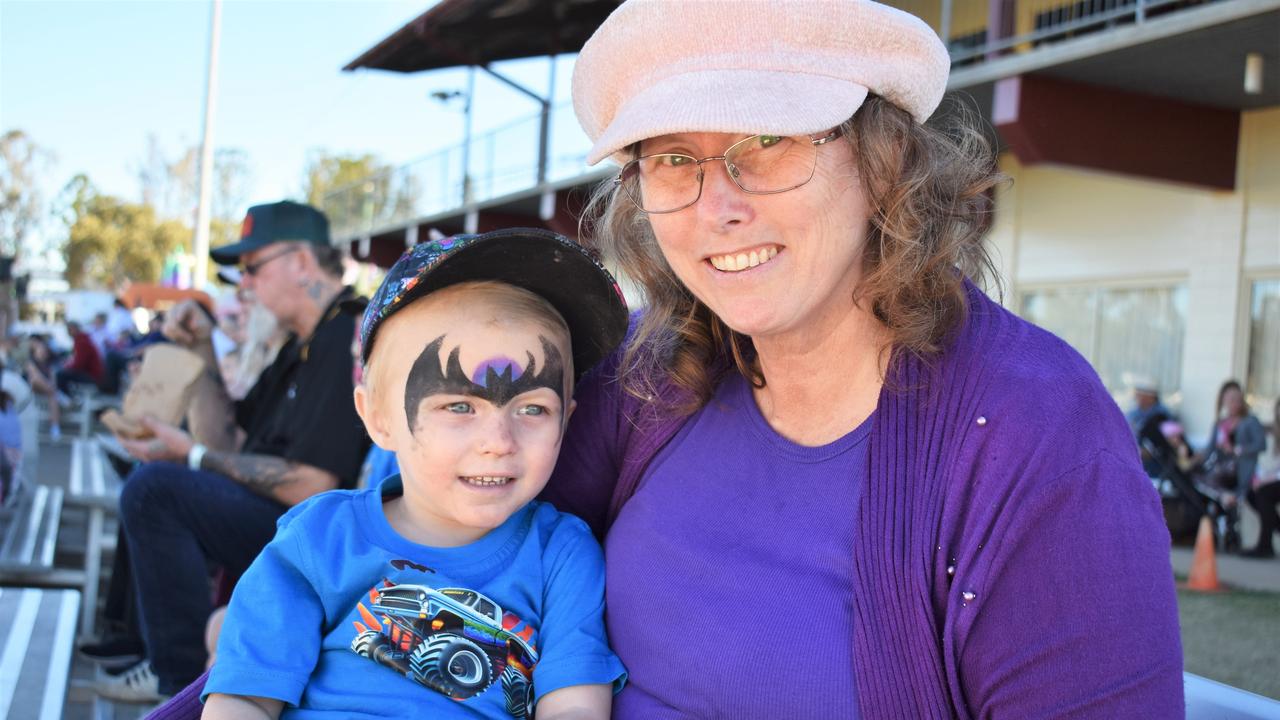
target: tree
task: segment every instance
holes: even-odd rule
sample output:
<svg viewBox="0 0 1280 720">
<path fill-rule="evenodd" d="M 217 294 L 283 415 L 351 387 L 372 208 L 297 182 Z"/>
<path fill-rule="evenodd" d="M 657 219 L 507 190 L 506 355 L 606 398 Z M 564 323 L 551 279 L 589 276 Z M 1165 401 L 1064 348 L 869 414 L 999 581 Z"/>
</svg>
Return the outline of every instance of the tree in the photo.
<svg viewBox="0 0 1280 720">
<path fill-rule="evenodd" d="M 193 223 L 199 198 L 200 149 L 198 145 L 188 148 L 171 159 L 154 135 L 148 135 L 146 156 L 136 167 L 141 193 L 141 204 L 154 207 L 159 217 Z M 211 193 L 213 220 L 226 223 L 237 222 L 246 202 L 250 172 L 247 153 L 239 148 L 217 148 L 214 153 L 214 162 Z"/>
<path fill-rule="evenodd" d="M 405 182 L 394 166 L 384 164 L 374 155 L 331 154 L 324 150 L 314 149 L 309 152 L 305 169 L 303 192 L 308 202 L 324 211 L 328 216 L 335 233 L 341 235 L 365 232 L 376 226 L 413 217 L 418 193 L 414 183 Z"/>
<path fill-rule="evenodd" d="M 199 170 L 200 148 L 197 144 L 171 159 L 154 135 L 149 135 L 146 155 L 136 168 L 141 190 L 142 205 L 154 207 L 158 219 L 178 221 L 189 227 L 194 227 L 199 196 Z M 216 247 L 237 240 L 243 211 L 246 204 L 251 173 L 247 153 L 239 148 L 217 148 L 214 153 L 211 194 L 210 247 Z M 209 266 L 209 280 L 214 278 L 216 267 Z"/>
<path fill-rule="evenodd" d="M 170 253 L 190 242 L 191 230 L 178 221 L 159 219 L 151 206 L 127 202 L 108 195 L 90 194 L 80 197 L 72 207 L 72 221 L 64 248 L 66 260 L 66 278 L 72 287 L 98 286 L 117 289 L 128 281 L 155 282 L 160 279 L 165 259 Z"/>
<path fill-rule="evenodd" d="M 43 215 L 45 205 L 38 186 L 38 177 L 51 158 L 49 154 L 38 146 L 22 130 L 10 130 L 0 137 L 0 255 L 16 257 L 24 250 L 27 237 L 38 227 Z"/>
<path fill-rule="evenodd" d="M 216 247 L 237 239 L 241 220 L 248 201 L 249 180 L 251 176 L 247 154 L 244 150 L 232 148 L 215 149 L 212 196 L 210 246 Z"/>
</svg>

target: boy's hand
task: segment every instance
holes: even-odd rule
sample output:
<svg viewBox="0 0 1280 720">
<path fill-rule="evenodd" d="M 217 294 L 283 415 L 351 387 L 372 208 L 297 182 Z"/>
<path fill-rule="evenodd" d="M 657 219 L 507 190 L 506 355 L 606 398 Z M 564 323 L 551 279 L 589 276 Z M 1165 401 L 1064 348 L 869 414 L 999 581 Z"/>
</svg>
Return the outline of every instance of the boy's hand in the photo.
<svg viewBox="0 0 1280 720">
<path fill-rule="evenodd" d="M 607 684 L 592 684 L 572 686 L 555 690 L 545 696 L 537 703 L 535 716 L 540 720 L 606 720 L 610 717 L 613 692 L 612 686 Z"/>
<path fill-rule="evenodd" d="M 283 702 L 275 699 L 213 693 L 208 696 L 201 716 L 202 720 L 277 720 L 283 708 Z"/>
</svg>

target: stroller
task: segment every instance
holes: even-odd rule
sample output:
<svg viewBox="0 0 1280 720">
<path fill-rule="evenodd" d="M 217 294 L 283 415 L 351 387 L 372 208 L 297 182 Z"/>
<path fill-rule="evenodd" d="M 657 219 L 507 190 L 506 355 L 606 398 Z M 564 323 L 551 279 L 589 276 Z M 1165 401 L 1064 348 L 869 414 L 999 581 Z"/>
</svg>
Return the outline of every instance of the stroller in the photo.
<svg viewBox="0 0 1280 720">
<path fill-rule="evenodd" d="M 1210 482 L 1210 473 L 1204 460 L 1186 469 L 1179 463 L 1179 454 L 1175 443 L 1186 445 L 1181 435 L 1181 427 L 1169 419 L 1156 417 L 1140 428 L 1138 434 L 1139 444 L 1149 457 L 1152 481 L 1160 495 L 1166 523 L 1174 543 L 1194 543 L 1201 516 L 1208 515 L 1214 529 L 1217 549 L 1222 552 L 1236 552 L 1242 547 L 1238 527 L 1238 508 L 1227 499 L 1232 493 Z"/>
</svg>

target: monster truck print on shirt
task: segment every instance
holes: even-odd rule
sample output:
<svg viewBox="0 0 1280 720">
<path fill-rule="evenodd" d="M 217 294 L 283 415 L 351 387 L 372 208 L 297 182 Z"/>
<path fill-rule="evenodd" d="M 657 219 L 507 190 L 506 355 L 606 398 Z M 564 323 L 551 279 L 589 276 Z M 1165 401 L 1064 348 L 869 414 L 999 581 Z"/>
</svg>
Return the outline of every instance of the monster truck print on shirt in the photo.
<svg viewBox="0 0 1280 720">
<path fill-rule="evenodd" d="M 464 701 L 485 691 L 500 678 L 507 711 L 514 717 L 525 719 L 533 717 L 532 671 L 538 659 L 534 629 L 481 593 L 463 588 L 436 588 L 415 584 L 394 584 L 384 580 L 384 587 L 369 590 L 368 603 L 360 602 L 356 607 L 363 621 L 355 621 L 356 635 L 351 644 L 351 650 L 455 700 Z"/>
</svg>

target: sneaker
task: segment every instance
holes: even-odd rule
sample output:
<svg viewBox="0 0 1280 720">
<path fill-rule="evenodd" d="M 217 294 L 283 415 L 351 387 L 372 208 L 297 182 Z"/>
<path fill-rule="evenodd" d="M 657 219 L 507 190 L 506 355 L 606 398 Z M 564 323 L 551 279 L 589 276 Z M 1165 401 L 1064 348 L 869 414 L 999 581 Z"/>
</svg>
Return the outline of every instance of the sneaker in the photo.
<svg viewBox="0 0 1280 720">
<path fill-rule="evenodd" d="M 158 678 L 151 669 L 149 662 L 144 660 L 136 664 L 128 670 L 114 677 L 101 678 L 93 684 L 93 689 L 96 694 L 105 699 L 127 703 L 161 703 L 170 697 L 159 693 Z"/>
<path fill-rule="evenodd" d="M 144 659 L 145 648 L 141 642 L 135 639 L 119 636 L 110 636 L 98 642 L 87 642 L 80 645 L 77 650 L 82 657 L 97 664 L 105 669 L 126 669 L 137 664 Z"/>
</svg>

